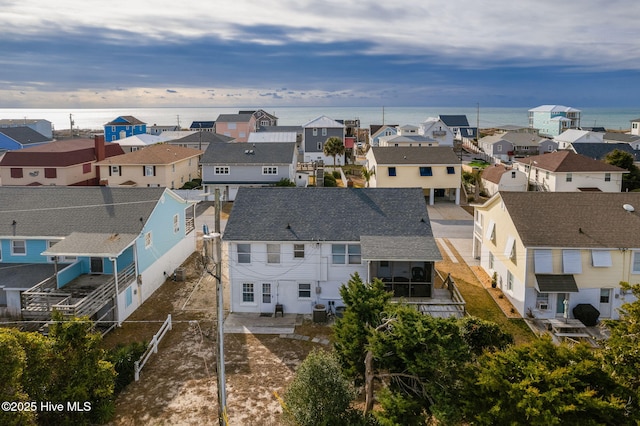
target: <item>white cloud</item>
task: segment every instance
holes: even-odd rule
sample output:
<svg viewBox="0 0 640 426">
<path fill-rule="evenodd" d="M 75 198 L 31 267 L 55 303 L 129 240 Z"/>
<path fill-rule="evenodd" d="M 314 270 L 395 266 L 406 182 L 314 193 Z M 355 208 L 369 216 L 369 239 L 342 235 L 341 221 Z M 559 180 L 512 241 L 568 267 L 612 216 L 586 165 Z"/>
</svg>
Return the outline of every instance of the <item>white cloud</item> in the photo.
<svg viewBox="0 0 640 426">
<path fill-rule="evenodd" d="M 329 0 L 309 2 L 297 0 L 264 0 L 258 3 L 252 0 L 223 0 L 215 2 L 154 0 L 138 1 L 123 0 L 78 2 L 74 0 L 57 0 L 53 8 L 49 0 L 31 0 L 27 2 L 14 2 L 0 9 L 0 32 L 22 34 L 26 31 L 45 33 L 96 26 L 141 34 L 140 44 L 146 37 L 171 41 L 180 38 L 214 36 L 229 40 L 252 41 L 256 43 L 276 44 L 294 40 L 305 42 L 373 42 L 371 53 L 430 54 L 442 63 L 457 62 L 464 58 L 471 62 L 511 59 L 533 63 L 549 58 L 566 64 L 605 68 L 625 68 L 640 69 L 640 49 L 637 45 L 637 22 L 631 10 L 629 1 L 583 0 L 577 3 L 548 0 L 485 0 L 480 2 L 469 0 L 454 0 L 446 2 L 431 0 L 397 0 L 387 5 L 380 4 L 379 0 Z M 283 34 L 246 34 L 243 27 L 266 26 L 282 29 Z"/>
</svg>

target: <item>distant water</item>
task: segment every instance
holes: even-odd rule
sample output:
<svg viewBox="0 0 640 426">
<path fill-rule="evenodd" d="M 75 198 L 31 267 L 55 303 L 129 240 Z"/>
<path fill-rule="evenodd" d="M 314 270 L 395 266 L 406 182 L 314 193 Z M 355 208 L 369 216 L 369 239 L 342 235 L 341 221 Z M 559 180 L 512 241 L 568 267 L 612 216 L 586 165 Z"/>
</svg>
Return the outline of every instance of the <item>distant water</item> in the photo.
<svg viewBox="0 0 640 426">
<path fill-rule="evenodd" d="M 396 124 L 402 125 L 407 124 L 417 125 L 427 118 L 442 115 L 466 115 L 471 126 L 476 126 L 479 121 L 479 128 L 494 127 L 504 125 L 528 126 L 528 110 L 534 106 L 518 108 L 488 107 L 388 107 L 262 107 L 266 111 L 277 116 L 279 125 L 301 125 L 322 115 L 335 119 L 359 119 L 363 128 L 373 124 Z M 74 128 L 98 130 L 105 124 L 122 115 L 131 115 L 150 125 L 179 125 L 183 128 L 188 128 L 193 121 L 215 121 L 219 114 L 238 113 L 239 110 L 254 110 L 260 107 L 186 108 L 162 108 L 59 109 L 0 109 L 0 119 L 45 119 L 52 122 L 56 130 L 70 129 L 70 114 L 74 124 Z M 582 110 L 581 126 L 600 126 L 613 130 L 630 130 L 630 120 L 640 118 L 640 108 L 585 108 L 575 107 Z"/>
</svg>

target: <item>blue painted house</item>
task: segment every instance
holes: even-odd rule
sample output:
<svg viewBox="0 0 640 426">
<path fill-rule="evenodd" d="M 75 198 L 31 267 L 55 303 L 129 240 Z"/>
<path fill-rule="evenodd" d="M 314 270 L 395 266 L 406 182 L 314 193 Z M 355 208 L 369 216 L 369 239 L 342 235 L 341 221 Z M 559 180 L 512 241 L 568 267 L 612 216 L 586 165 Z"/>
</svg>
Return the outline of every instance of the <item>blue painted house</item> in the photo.
<svg viewBox="0 0 640 426">
<path fill-rule="evenodd" d="M 144 134 L 147 132 L 146 123 L 143 122 L 132 116 L 120 116 L 112 121 L 104 125 L 105 141 L 107 142 L 111 142 L 135 135 Z"/>
<path fill-rule="evenodd" d="M 47 137 L 28 127 L 25 126 L 21 127 L 14 127 L 0 128 L 0 151 L 11 151 L 45 144 L 51 142 L 51 138 Z"/>
<path fill-rule="evenodd" d="M 0 187 L 0 203 L 3 207 L 0 213 L 0 306 L 5 315 L 37 320 L 50 319 L 51 311 L 57 310 L 67 315 L 86 315 L 98 322 L 105 321 L 121 323 L 174 273 L 184 260 L 194 252 L 196 247 L 196 233 L 194 229 L 195 205 L 182 199 L 168 188 L 40 187 Z"/>
</svg>

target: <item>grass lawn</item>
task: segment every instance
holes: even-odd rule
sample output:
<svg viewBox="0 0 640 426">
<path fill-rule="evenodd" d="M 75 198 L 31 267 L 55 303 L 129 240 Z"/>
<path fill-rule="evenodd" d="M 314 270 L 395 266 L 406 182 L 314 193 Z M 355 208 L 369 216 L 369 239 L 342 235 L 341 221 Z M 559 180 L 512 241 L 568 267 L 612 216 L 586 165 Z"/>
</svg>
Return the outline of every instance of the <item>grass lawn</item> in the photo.
<svg viewBox="0 0 640 426">
<path fill-rule="evenodd" d="M 481 169 L 485 168 L 490 164 L 487 162 L 475 160 L 471 162 L 468 165 L 472 167 L 477 167 Z"/>
<path fill-rule="evenodd" d="M 469 314 L 485 320 L 495 322 L 505 331 L 513 335 L 514 339 L 517 344 L 526 343 L 531 342 L 537 338 L 529 328 L 523 319 L 519 319 L 507 318 L 503 312 L 486 290 L 482 287 L 459 278 L 452 274 L 459 290 L 466 302 L 466 308 Z"/>
</svg>

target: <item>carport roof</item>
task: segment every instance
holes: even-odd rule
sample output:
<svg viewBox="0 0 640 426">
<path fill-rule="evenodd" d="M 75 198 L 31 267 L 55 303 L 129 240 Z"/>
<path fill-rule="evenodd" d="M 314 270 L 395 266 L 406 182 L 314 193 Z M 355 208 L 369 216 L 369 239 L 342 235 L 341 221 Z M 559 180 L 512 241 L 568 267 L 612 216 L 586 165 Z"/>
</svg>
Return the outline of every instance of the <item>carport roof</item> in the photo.
<svg viewBox="0 0 640 426">
<path fill-rule="evenodd" d="M 391 236 L 360 236 L 362 260 L 379 261 L 383 260 L 392 261 L 441 261 L 442 257 L 438 248 L 433 238 L 402 236 L 395 237 Z"/>
</svg>

